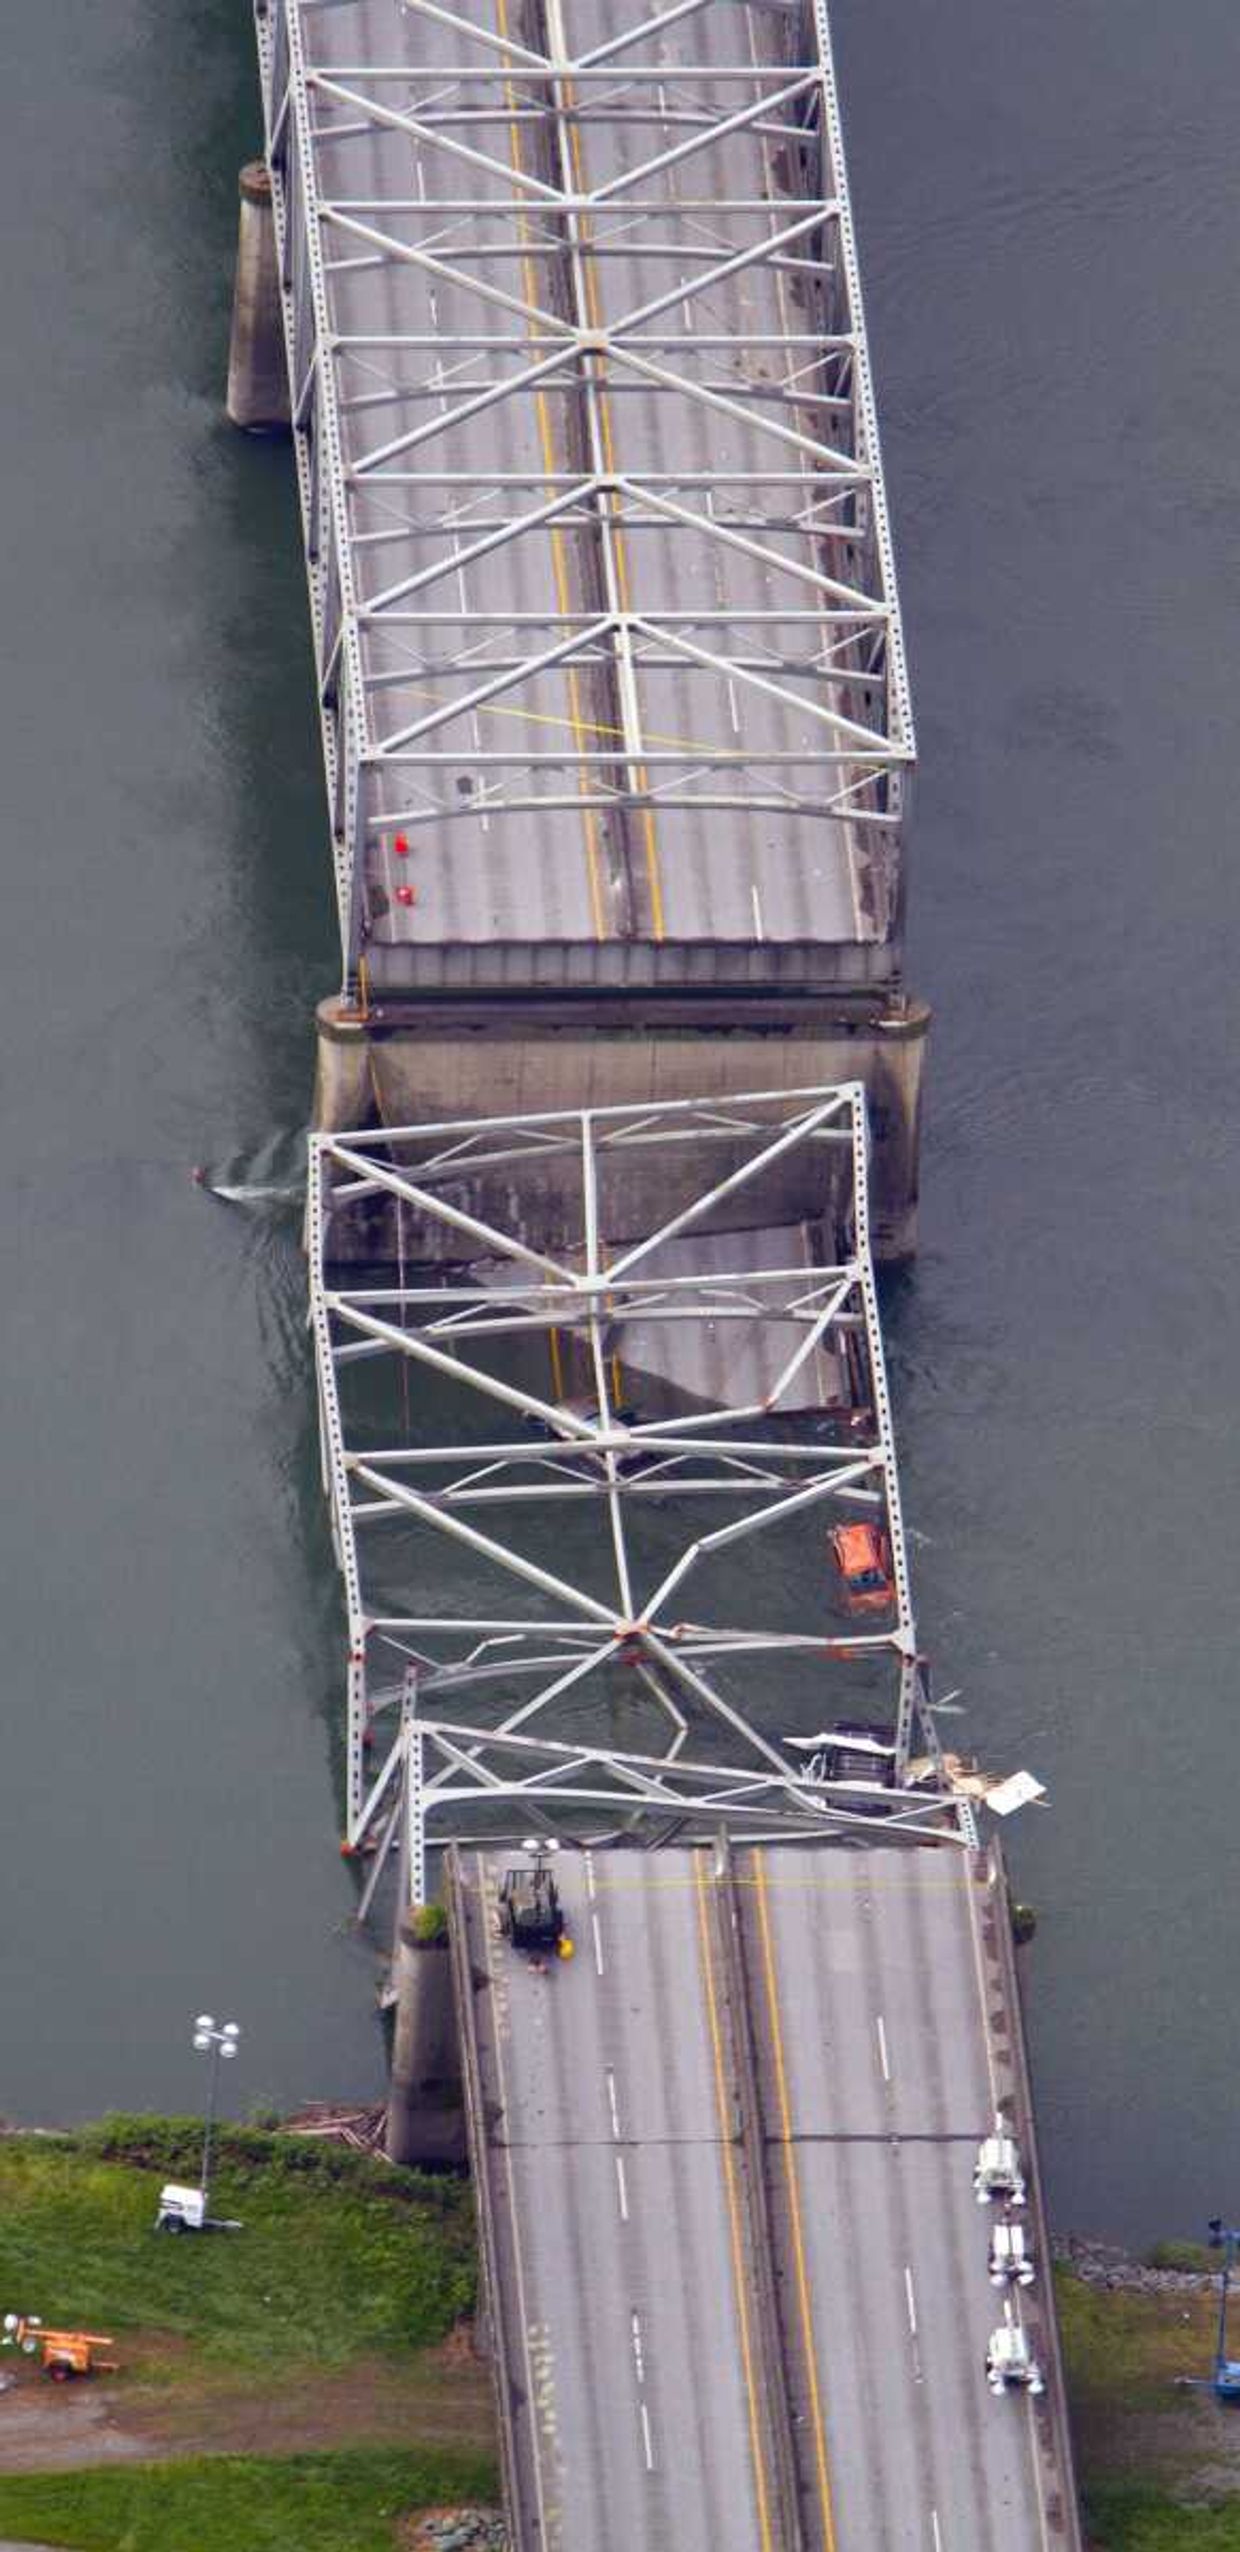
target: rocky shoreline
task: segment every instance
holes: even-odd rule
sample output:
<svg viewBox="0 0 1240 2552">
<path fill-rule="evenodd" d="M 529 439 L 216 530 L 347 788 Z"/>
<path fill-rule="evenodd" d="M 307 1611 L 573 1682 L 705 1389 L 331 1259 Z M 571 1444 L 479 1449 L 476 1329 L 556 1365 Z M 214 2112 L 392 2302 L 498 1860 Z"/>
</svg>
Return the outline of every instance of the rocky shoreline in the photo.
<svg viewBox="0 0 1240 2552">
<path fill-rule="evenodd" d="M 1102 2289 L 1155 2296 L 1179 2293 L 1198 2294 L 1217 2291 L 1218 2273 L 1204 2268 L 1158 2267 L 1134 2258 L 1120 2247 L 1070 2234 L 1052 2241 L 1053 2259 L 1085 2283 Z"/>
</svg>

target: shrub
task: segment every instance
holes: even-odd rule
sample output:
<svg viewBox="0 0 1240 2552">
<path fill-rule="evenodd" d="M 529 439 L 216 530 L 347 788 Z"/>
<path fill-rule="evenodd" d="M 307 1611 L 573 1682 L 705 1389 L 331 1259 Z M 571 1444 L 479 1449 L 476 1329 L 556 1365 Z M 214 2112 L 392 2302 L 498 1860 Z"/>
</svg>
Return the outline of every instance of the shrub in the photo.
<svg viewBox="0 0 1240 2552">
<path fill-rule="evenodd" d="M 1145 2255 L 1145 2264 L 1152 2269 L 1204 2274 L 1218 2272 L 1219 2256 L 1203 2244 L 1183 2239 L 1170 2239 L 1157 2242 Z"/>
</svg>

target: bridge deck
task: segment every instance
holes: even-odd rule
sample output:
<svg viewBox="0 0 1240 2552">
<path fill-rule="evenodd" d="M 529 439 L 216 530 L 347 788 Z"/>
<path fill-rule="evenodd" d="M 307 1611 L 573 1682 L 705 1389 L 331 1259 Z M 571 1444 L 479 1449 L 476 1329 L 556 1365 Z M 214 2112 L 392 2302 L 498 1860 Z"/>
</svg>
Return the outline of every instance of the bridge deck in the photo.
<svg viewBox="0 0 1240 2552">
<path fill-rule="evenodd" d="M 577 1958 L 541 1975 L 495 1940 L 494 1896 L 504 1856 L 464 1855 L 460 1895 L 475 1983 L 474 2007 L 494 2235 L 493 2289 L 513 2398 L 519 2546 L 554 2552 L 639 2544 L 648 2552 L 751 2552 L 772 2540 L 773 2465 L 767 2358 L 759 2339 L 744 2161 L 736 2151 L 736 2060 L 714 1907 L 701 1854 L 669 1853 L 649 1862 L 634 1855 L 561 1856 L 560 1868 Z"/>
<path fill-rule="evenodd" d="M 644 20 L 614 0 L 471 0 L 451 11 L 416 0 L 282 0 L 260 17 L 323 706 L 340 844 L 342 919 L 376 986 L 482 979 L 468 948 L 507 947 L 506 980 L 628 981 L 625 947 L 678 948 L 717 949 L 720 974 L 767 980 L 829 945 L 856 981 L 889 979 L 899 918 L 902 781 L 914 749 L 831 66 L 823 12 L 705 0 Z"/>
<path fill-rule="evenodd" d="M 1079 2545 L 1050 2295 L 1041 2275 L 1020 2308 L 1049 2381 L 1043 2402 L 991 2398 L 981 2370 L 988 2334 L 1003 2310 L 986 2277 L 987 2217 L 971 2193 L 975 2146 L 1000 2107 L 1030 2153 L 1032 2136 L 997 1872 L 957 1847 L 829 1846 L 745 1851 L 730 1868 L 702 1852 L 562 1854 L 557 1868 L 578 1955 L 540 1975 L 497 1941 L 493 1897 L 506 1856 L 473 1851 L 456 1862 L 455 1899 L 474 2086 L 475 2158 L 485 2182 L 484 2249 L 501 2363 L 519 2552 L 606 2552 L 638 2542 L 653 2552 L 777 2552 L 1074 2552 Z M 1043 2271 L 1044 2233 L 1036 2203 L 1030 2217 Z"/>
<path fill-rule="evenodd" d="M 1003 2311 L 986 2273 L 989 2216 L 975 2202 L 971 2177 L 978 2140 L 1002 2105 L 1028 2153 L 1031 2131 L 1011 2055 L 1018 2026 L 995 1955 L 1000 1906 L 983 1862 L 951 1851 L 789 1849 L 738 1857 L 735 1885 L 755 2034 L 772 2222 L 784 2273 L 779 2280 L 786 2368 L 799 2444 L 805 2543 L 815 2547 L 883 2546 L 899 2552 L 1041 2552 L 1073 2540 L 1054 2383 L 1043 2401 L 992 2398 L 982 2376 L 988 2338 Z M 1040 2361 L 1053 2348 L 1043 2240 L 1037 2285 L 1020 2301 Z"/>
</svg>

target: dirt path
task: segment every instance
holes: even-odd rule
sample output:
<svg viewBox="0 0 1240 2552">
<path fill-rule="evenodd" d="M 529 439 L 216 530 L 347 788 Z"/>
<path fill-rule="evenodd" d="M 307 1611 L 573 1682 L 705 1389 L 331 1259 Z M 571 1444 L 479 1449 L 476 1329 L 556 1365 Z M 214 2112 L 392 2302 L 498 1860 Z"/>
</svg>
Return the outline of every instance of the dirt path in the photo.
<svg viewBox="0 0 1240 2552">
<path fill-rule="evenodd" d="M 463 2333 L 407 2360 L 361 2359 L 338 2371 L 284 2369 L 263 2384 L 222 2370 L 185 2374 L 173 2383 L 155 2384 L 135 2375 L 58 2387 L 24 2365 L 0 2399 L 0 2472 L 45 2471 L 131 2459 L 161 2460 L 199 2454 L 283 2455 L 342 2446 L 431 2444 L 492 2449 L 494 2436 L 489 2376 Z M 130 2347 L 133 2360 L 160 2356 L 158 2334 L 134 2334 Z"/>
</svg>

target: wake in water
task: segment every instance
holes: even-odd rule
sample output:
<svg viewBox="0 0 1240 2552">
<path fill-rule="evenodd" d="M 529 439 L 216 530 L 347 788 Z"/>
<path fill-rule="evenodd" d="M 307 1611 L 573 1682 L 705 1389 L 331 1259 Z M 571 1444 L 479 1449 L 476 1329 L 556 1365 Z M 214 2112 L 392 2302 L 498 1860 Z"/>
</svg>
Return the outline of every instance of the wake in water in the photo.
<svg viewBox="0 0 1240 2552">
<path fill-rule="evenodd" d="M 192 1181 L 214 1199 L 230 1204 L 242 1205 L 265 1203 L 298 1204 L 304 1201 L 304 1186 L 254 1183 L 225 1183 L 215 1181 L 203 1165 L 195 1165 L 191 1172 Z"/>
</svg>

